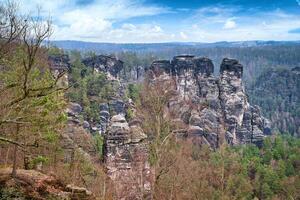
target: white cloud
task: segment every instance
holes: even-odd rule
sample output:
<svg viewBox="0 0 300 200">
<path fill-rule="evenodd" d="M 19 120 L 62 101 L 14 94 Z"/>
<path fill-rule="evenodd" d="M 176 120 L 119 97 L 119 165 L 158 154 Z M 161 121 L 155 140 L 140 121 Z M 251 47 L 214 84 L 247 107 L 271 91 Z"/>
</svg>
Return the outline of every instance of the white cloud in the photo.
<svg viewBox="0 0 300 200">
<path fill-rule="evenodd" d="M 188 39 L 188 37 L 184 32 L 180 32 L 180 37 L 184 40 Z"/>
<path fill-rule="evenodd" d="M 168 23 L 163 25 L 157 22 L 153 21 L 145 23 L 141 20 L 138 24 L 127 19 L 158 15 L 164 13 L 187 13 L 187 10 L 183 9 L 172 10 L 169 8 L 152 5 L 145 5 L 143 0 L 95 0 L 90 4 L 83 6 L 76 5 L 74 0 L 21 0 L 20 6 L 23 12 L 28 12 L 32 13 L 36 12 L 36 4 L 43 5 L 42 16 L 52 16 L 55 31 L 52 38 L 58 40 L 79 40 L 101 42 L 120 42 L 125 43 L 130 42 L 160 42 L 181 41 L 210 42 L 225 40 L 229 41 L 252 40 L 300 40 L 299 35 L 295 34 L 289 34 L 288 31 L 300 27 L 300 15 L 285 12 L 279 9 L 267 12 L 260 12 L 253 9 L 253 15 L 248 15 L 239 7 L 210 6 L 196 10 L 189 10 L 188 13 L 192 13 L 193 17 L 181 17 L 181 19 L 174 21 L 171 16 Z M 300 0 L 296 1 L 300 3 Z"/>
<path fill-rule="evenodd" d="M 230 19 L 226 20 L 226 21 L 223 27 L 225 29 L 232 29 L 236 28 L 236 23 L 233 19 Z"/>
<path fill-rule="evenodd" d="M 190 41 L 206 42 L 227 41 L 261 40 L 300 40 L 299 35 L 295 34 L 293 35 L 288 31 L 300 27 L 300 15 L 298 14 L 288 13 L 279 9 L 262 12 L 256 10 L 252 10 L 252 15 L 247 14 L 247 12 L 242 12 L 239 7 L 228 8 L 224 7 L 207 7 L 207 9 L 203 8 L 197 11 L 193 17 L 185 20 L 185 22 L 191 24 L 189 30 L 185 29 L 189 34 Z"/>
<path fill-rule="evenodd" d="M 145 6 L 142 0 L 96 0 L 89 4 L 83 6 L 76 5 L 75 1 L 69 0 L 24 0 L 19 3 L 23 13 L 35 14 L 38 6 L 42 6 L 41 15 L 45 17 L 51 16 L 54 24 L 54 32 L 52 39 L 60 40 L 64 39 L 75 40 L 109 41 L 113 42 L 115 38 L 118 42 L 130 41 L 134 42 L 132 38 L 136 37 L 137 40 L 146 41 L 141 39 L 141 35 L 147 39 L 152 40 L 157 40 L 158 36 L 163 32 L 160 26 L 156 25 L 141 25 L 137 27 L 134 25 L 125 23 L 119 28 L 114 28 L 114 23 L 119 23 L 131 18 L 136 17 L 157 15 L 158 14 L 171 12 L 169 8 L 149 5 Z M 145 34 L 141 32 L 145 30 Z M 116 34 L 115 36 L 108 34 Z M 122 39 L 117 39 L 122 36 Z"/>
</svg>

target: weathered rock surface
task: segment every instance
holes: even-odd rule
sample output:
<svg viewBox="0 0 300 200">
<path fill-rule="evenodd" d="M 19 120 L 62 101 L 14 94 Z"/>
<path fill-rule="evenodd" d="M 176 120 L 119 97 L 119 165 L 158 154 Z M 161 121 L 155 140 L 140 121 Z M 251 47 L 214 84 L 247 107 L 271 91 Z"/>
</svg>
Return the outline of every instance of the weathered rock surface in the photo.
<svg viewBox="0 0 300 200">
<path fill-rule="evenodd" d="M 48 57 L 48 61 L 51 69 L 54 70 L 62 70 L 66 71 L 70 70 L 70 60 L 68 55 L 59 55 L 55 56 L 53 55 Z"/>
<path fill-rule="evenodd" d="M 152 73 L 153 81 L 173 80 L 176 87 L 176 94 L 170 103 L 170 109 L 178 115 L 189 127 L 186 134 L 191 137 L 201 137 L 203 142 L 209 144 L 213 147 L 217 147 L 221 141 L 225 140 L 230 144 L 234 145 L 248 143 L 254 143 L 260 145 L 265 135 L 270 134 L 270 124 L 267 119 L 261 116 L 260 109 L 255 106 L 251 106 L 248 102 L 242 80 L 243 67 L 237 60 L 225 58 L 222 63 L 220 69 L 220 77 L 213 76 L 214 68 L 212 61 L 207 58 L 200 58 L 188 55 L 175 56 L 172 61 L 154 61 L 150 69 Z"/>
<path fill-rule="evenodd" d="M 82 111 L 82 107 L 78 104 L 76 103 L 70 102 L 66 111 L 68 119 L 66 128 L 65 129 L 61 135 L 60 141 L 65 153 L 64 154 L 64 161 L 67 162 L 71 162 L 72 156 L 73 158 L 74 151 L 79 151 L 84 156 L 88 159 L 91 160 L 90 156 L 95 156 L 96 154 L 96 150 L 94 145 L 92 136 L 89 131 L 88 132 L 90 126 L 88 122 L 82 120 L 80 115 Z"/>
<path fill-rule="evenodd" d="M 117 195 L 117 199 L 124 199 L 128 200 L 139 199 L 147 199 L 151 198 L 150 194 L 151 190 L 151 172 L 150 165 L 148 161 L 148 144 L 147 137 L 139 126 L 133 124 L 130 126 L 122 114 L 118 114 L 111 118 L 109 127 L 105 136 L 105 163 L 108 171 L 107 172 L 108 176 L 114 181 L 115 189 Z"/>
<path fill-rule="evenodd" d="M 122 62 L 113 57 L 103 55 L 85 59 L 84 58 L 83 63 L 88 66 L 94 68 L 96 72 L 104 72 L 108 77 L 109 82 L 115 90 L 114 94 L 105 102 L 99 104 L 99 115 L 100 119 L 98 123 L 93 125 L 92 129 L 94 133 L 104 135 L 104 163 L 107 170 L 107 174 L 113 182 L 115 189 L 116 199 L 132 200 L 137 199 L 147 199 L 151 198 L 151 182 L 152 174 L 150 169 L 150 165 L 148 161 L 149 154 L 148 149 L 148 142 L 147 137 L 140 126 L 138 120 L 133 120 L 129 124 L 126 118 L 128 108 L 131 106 L 130 99 L 126 98 L 126 87 L 120 80 L 118 76 L 123 66 Z M 140 71 L 136 70 L 137 79 L 140 75 Z"/>
<path fill-rule="evenodd" d="M 59 85 L 66 86 L 68 85 L 68 73 L 66 73 L 70 71 L 71 64 L 70 66 L 70 60 L 68 55 L 60 55 L 54 56 L 54 55 L 48 57 L 48 63 L 51 71 L 56 77 L 61 76 L 61 77 L 58 83 Z"/>
<path fill-rule="evenodd" d="M 11 179 L 11 174 L 12 168 L 7 168 L 5 169 L 0 169 L 0 185 L 1 189 L 4 188 L 14 188 L 14 189 L 18 188 L 19 192 L 23 192 L 22 193 L 26 199 L 31 199 L 42 200 L 46 199 L 71 200 L 76 200 L 80 199 L 85 200 L 90 200 L 95 199 L 91 192 L 86 189 L 87 188 L 78 187 L 71 185 L 66 185 L 61 181 L 53 175 L 47 175 L 37 171 L 33 170 L 20 170 L 22 169 L 17 170 L 17 174 L 15 179 Z"/>
<path fill-rule="evenodd" d="M 96 71 L 99 72 L 103 72 L 108 73 L 106 74 L 113 77 L 117 77 L 119 73 L 123 68 L 123 62 L 112 56 L 98 55 L 99 56 L 90 57 L 82 60 L 83 63 L 87 66 L 92 68 Z"/>
</svg>

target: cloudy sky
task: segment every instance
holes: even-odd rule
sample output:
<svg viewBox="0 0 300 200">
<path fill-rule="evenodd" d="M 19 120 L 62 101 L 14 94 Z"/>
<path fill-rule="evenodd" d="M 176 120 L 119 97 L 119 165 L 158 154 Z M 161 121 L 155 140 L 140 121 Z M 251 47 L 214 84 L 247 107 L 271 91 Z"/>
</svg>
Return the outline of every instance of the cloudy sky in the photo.
<svg viewBox="0 0 300 200">
<path fill-rule="evenodd" d="M 21 11 L 33 14 L 36 13 L 37 6 L 41 7 L 43 17 L 51 16 L 55 30 L 52 39 L 59 40 L 75 40 L 99 42 L 135 43 L 162 42 L 205 42 L 228 41 L 257 40 L 300 40 L 300 0 L 19 0 Z"/>
</svg>

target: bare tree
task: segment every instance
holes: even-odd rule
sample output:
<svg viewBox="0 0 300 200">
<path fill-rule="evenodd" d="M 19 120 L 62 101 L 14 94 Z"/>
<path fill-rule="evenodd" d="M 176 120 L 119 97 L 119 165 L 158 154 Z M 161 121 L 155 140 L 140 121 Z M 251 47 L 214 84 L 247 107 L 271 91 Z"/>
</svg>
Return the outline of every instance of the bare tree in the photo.
<svg viewBox="0 0 300 200">
<path fill-rule="evenodd" d="M 12 1 L 0 5 L 0 14 L 1 18 L 0 25 L 0 69 L 1 73 L 0 86 L 0 96 L 1 100 L 0 105 L 0 141 L 14 145 L 14 152 L 13 173 L 14 177 L 16 173 L 16 160 L 18 148 L 26 153 L 28 147 L 38 147 L 38 138 L 31 143 L 27 143 L 28 139 L 25 135 L 25 132 L 29 132 L 32 134 L 31 139 L 35 135 L 41 138 L 44 127 L 39 127 L 43 122 L 54 123 L 54 118 L 49 117 L 44 113 L 49 109 L 39 102 L 45 97 L 50 98 L 51 102 L 55 104 L 55 97 L 62 97 L 61 93 L 68 88 L 59 87 L 57 83 L 64 75 L 65 71 L 55 74 L 51 73 L 48 65 L 47 48 L 43 47 L 43 42 L 49 38 L 52 33 L 52 26 L 50 20 L 45 20 L 41 17 L 26 17 L 19 15 L 17 4 Z M 57 111 L 51 110 L 58 113 L 59 108 Z"/>
</svg>

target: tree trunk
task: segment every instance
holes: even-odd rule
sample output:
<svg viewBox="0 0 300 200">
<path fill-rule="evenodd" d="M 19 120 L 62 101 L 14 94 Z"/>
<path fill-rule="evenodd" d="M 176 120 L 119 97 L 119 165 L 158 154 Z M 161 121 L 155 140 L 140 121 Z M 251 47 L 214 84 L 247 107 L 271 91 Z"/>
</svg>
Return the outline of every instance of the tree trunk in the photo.
<svg viewBox="0 0 300 200">
<path fill-rule="evenodd" d="M 13 162 L 12 177 L 15 178 L 16 178 L 17 172 L 17 159 L 18 145 L 16 144 L 14 144 L 14 149 L 13 158 Z M 18 142 L 19 126 L 19 124 L 17 124 L 16 134 L 15 137 L 15 141 Z"/>
</svg>

